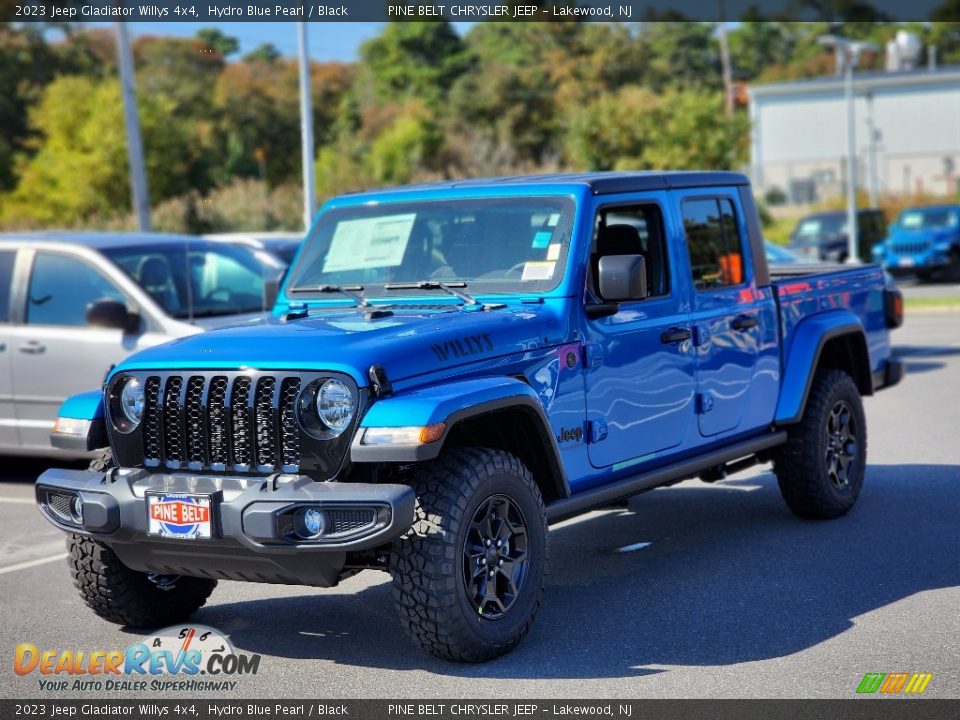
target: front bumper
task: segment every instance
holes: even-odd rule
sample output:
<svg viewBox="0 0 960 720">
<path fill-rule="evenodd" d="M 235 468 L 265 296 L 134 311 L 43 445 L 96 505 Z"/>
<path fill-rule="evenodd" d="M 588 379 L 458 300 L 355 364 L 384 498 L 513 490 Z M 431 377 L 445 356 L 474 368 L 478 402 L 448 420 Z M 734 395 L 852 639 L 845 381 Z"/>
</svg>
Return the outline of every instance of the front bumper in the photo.
<svg viewBox="0 0 960 720">
<path fill-rule="evenodd" d="M 41 512 L 47 520 L 64 531 L 94 537 L 109 546 L 126 566 L 142 572 L 325 587 L 336 585 L 349 553 L 382 546 L 406 531 L 413 522 L 415 497 L 409 486 L 314 481 L 307 476 L 277 474 L 264 478 L 194 475 L 187 473 L 151 473 L 141 469 L 114 469 L 104 472 L 51 469 L 37 478 L 36 497 Z M 211 538 L 176 539 L 148 534 L 147 493 L 202 496 L 210 498 Z M 329 527 L 341 530 L 317 540 L 300 539 L 292 531 L 291 514 L 304 507 L 316 508 L 332 519 Z M 80 518 L 70 512 L 72 497 L 78 497 L 82 503 Z M 336 521 L 350 517 L 350 523 Z"/>
</svg>

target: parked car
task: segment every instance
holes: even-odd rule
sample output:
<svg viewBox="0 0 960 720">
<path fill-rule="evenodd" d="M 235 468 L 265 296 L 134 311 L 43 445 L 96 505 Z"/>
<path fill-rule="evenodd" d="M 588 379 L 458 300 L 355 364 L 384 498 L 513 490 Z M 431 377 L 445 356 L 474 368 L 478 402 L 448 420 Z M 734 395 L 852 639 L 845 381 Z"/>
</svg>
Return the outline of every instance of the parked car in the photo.
<svg viewBox="0 0 960 720">
<path fill-rule="evenodd" d="M 154 627 L 182 622 L 207 601 L 219 578 L 328 587 L 365 569 L 391 572 L 396 608 L 406 632 L 425 650 L 443 658 L 479 662 L 511 651 L 530 629 L 543 595 L 548 524 L 692 477 L 712 482 L 757 463 L 771 461 L 786 505 L 802 518 L 837 518 L 853 508 L 865 477 L 867 429 L 861 397 L 899 382 L 903 365 L 890 351 L 890 330 L 902 321 L 899 291 L 886 289 L 878 265 L 811 267 L 781 277 L 767 265 L 750 183 L 736 172 L 578 174 L 451 182 L 340 197 L 325 205 L 286 279 L 271 317 L 139 352 L 113 369 L 104 386 L 68 400 L 60 414 L 69 424 L 54 440 L 103 450 L 88 471 L 50 469 L 37 480 L 36 497 L 44 517 L 71 536 L 69 561 L 79 591 L 94 613 L 114 623 Z M 590 550 L 585 549 L 562 562 L 590 564 Z"/>
<path fill-rule="evenodd" d="M 890 236 L 880 245 L 874 248 L 873 258 L 892 273 L 915 273 L 919 279 L 928 279 L 938 274 L 949 280 L 960 281 L 960 205 L 944 205 L 905 209 L 890 230 Z"/>
<path fill-rule="evenodd" d="M 70 395 L 101 382 L 110 368 L 137 350 L 259 313 L 273 301 L 264 279 L 275 281 L 279 269 L 264 263 L 246 250 L 193 237 L 157 234 L 50 232 L 0 235 L 0 453 L 45 454 L 56 452 L 49 441 L 59 405 Z"/>
<path fill-rule="evenodd" d="M 786 248 L 764 240 L 764 250 L 768 264 L 773 265 L 793 265 L 802 264 L 809 261 L 801 258 Z"/>
<path fill-rule="evenodd" d="M 300 233 L 278 232 L 269 232 L 253 233 L 240 232 L 236 233 L 226 233 L 210 234 L 203 236 L 207 239 L 218 242 L 225 242 L 268 254 L 287 267 L 291 264 L 304 239 L 304 235 Z"/>
<path fill-rule="evenodd" d="M 797 224 L 791 235 L 788 248 L 797 255 L 807 261 L 821 260 L 842 263 L 848 259 L 848 244 L 847 215 L 845 211 L 826 211 L 812 214 L 801 219 Z M 872 247 L 886 237 L 886 222 L 882 211 L 878 209 L 861 209 L 857 211 L 858 227 L 858 244 L 860 260 L 870 261 Z"/>
</svg>

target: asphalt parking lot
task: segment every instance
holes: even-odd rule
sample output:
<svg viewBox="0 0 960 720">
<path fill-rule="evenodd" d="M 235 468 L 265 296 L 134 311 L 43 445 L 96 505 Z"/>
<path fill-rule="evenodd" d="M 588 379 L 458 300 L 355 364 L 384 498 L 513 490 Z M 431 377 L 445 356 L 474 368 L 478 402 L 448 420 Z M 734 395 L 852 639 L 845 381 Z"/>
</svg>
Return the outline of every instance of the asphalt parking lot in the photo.
<svg viewBox="0 0 960 720">
<path fill-rule="evenodd" d="M 870 463 L 861 500 L 849 516 L 832 522 L 801 521 L 788 512 L 766 467 L 713 485 L 692 481 L 636 497 L 626 510 L 606 510 L 556 526 L 551 533 L 551 570 L 541 612 L 527 640 L 512 654 L 482 666 L 457 665 L 439 661 L 415 649 L 402 634 L 394 614 L 386 575 L 366 572 L 329 591 L 223 582 L 195 620 L 226 632 L 239 650 L 263 655 L 259 675 L 242 678 L 231 697 L 425 698 L 852 697 L 865 672 L 932 672 L 925 697 L 960 697 L 960 314 L 911 315 L 893 340 L 909 371 L 902 385 L 867 400 Z M 120 650 L 144 638 L 143 633 L 110 625 L 96 618 L 75 595 L 63 558 L 63 536 L 42 520 L 32 503 L 32 480 L 46 464 L 8 459 L 0 484 L 0 691 L 4 697 L 43 697 L 36 676 L 18 677 L 10 668 L 15 644 L 31 642 L 43 649 Z"/>
</svg>

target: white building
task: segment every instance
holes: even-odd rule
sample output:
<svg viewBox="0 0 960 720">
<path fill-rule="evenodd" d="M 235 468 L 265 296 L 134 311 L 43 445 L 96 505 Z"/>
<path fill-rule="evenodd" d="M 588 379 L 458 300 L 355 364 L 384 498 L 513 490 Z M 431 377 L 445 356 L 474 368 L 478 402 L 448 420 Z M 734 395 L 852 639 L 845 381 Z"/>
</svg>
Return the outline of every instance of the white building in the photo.
<svg viewBox="0 0 960 720">
<path fill-rule="evenodd" d="M 879 193 L 911 193 L 948 194 L 960 189 L 960 66 L 902 72 L 860 73 L 854 74 L 858 184 L 865 192 L 873 187 Z M 812 202 L 843 194 L 846 180 L 847 135 L 846 107 L 843 77 L 830 77 L 752 87 L 749 91 L 752 131 L 750 172 L 761 197 L 775 188 L 783 192 L 791 205 Z"/>
</svg>

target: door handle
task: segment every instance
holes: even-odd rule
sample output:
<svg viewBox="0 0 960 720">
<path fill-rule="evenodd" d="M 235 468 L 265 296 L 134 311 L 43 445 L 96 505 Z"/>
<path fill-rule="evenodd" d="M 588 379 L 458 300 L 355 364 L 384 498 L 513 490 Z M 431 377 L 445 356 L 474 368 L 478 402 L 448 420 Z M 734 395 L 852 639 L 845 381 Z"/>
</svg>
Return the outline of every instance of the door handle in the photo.
<svg viewBox="0 0 960 720">
<path fill-rule="evenodd" d="M 2 342 L 0 342 L 0 352 L 2 352 L 6 350 L 6 343 Z"/>
<path fill-rule="evenodd" d="M 744 331 L 756 327 L 759 323 L 757 316 L 744 315 L 740 315 L 733 320 L 731 324 L 733 329 L 739 331 Z"/>
<path fill-rule="evenodd" d="M 45 350 L 45 346 L 36 341 L 31 341 L 19 347 L 20 352 L 28 354 L 42 354 Z"/>
<path fill-rule="evenodd" d="M 671 328 L 661 333 L 661 342 L 664 344 L 674 344 L 691 339 L 692 333 L 689 329 L 683 328 Z"/>
</svg>

